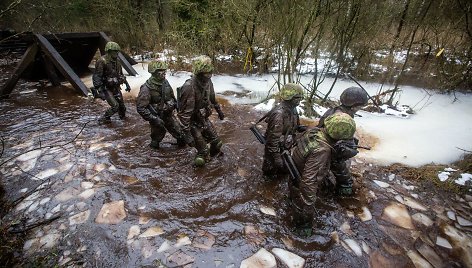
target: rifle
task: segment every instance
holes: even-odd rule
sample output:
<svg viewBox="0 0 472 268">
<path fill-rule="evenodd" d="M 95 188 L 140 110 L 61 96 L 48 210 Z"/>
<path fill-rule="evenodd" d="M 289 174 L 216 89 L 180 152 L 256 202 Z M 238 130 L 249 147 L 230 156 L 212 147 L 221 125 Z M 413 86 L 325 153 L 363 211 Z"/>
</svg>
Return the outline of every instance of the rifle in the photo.
<svg viewBox="0 0 472 268">
<path fill-rule="evenodd" d="M 295 186 L 298 187 L 299 183 L 301 179 L 301 175 L 293 160 L 293 159 L 290 154 L 289 150 L 283 150 L 281 154 L 284 164 L 288 170 Z"/>
<path fill-rule="evenodd" d="M 126 79 L 125 77 L 123 84 L 124 83 L 126 87 L 125 91 L 128 92 L 132 91 L 131 90 L 131 88 L 127 80 Z"/>
<path fill-rule="evenodd" d="M 261 144 L 265 144 L 266 142 L 265 136 L 263 135 L 262 134 L 256 126 L 257 125 L 254 125 L 249 128 L 253 134 L 254 134 L 257 139 Z"/>
</svg>

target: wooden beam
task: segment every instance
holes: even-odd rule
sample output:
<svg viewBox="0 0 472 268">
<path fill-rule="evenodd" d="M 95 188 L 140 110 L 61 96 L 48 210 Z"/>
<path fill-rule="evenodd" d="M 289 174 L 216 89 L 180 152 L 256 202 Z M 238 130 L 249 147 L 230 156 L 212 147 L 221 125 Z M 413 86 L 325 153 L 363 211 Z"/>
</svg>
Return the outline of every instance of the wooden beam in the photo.
<svg viewBox="0 0 472 268">
<path fill-rule="evenodd" d="M 136 71 L 124 56 L 121 51 L 118 55 L 118 58 L 123 67 L 128 73 L 130 75 L 136 76 L 138 74 Z M 100 32 L 100 35 L 103 41 L 101 44 L 105 44 L 110 41 L 112 41 L 104 32 Z M 103 50 L 104 46 L 100 45 L 100 50 L 102 53 L 103 56 L 104 48 Z"/>
<path fill-rule="evenodd" d="M 0 93 L 0 99 L 8 98 L 13 89 L 17 83 L 19 79 L 28 66 L 35 60 L 36 55 L 38 51 L 38 48 L 37 44 L 33 43 L 33 44 L 29 46 L 19 63 L 15 69 L 11 77 L 3 87 L 1 88 Z"/>
<path fill-rule="evenodd" d="M 50 81 L 53 86 L 58 86 L 62 83 L 60 83 L 59 75 L 58 75 L 54 65 L 45 54 L 42 54 L 42 59 L 44 63 L 45 70 L 48 76 Z"/>
<path fill-rule="evenodd" d="M 44 53 L 61 73 L 72 85 L 75 89 L 84 95 L 88 97 L 88 89 L 85 85 L 69 65 L 58 52 L 45 37 L 40 34 L 35 34 L 35 36 Z"/>
</svg>

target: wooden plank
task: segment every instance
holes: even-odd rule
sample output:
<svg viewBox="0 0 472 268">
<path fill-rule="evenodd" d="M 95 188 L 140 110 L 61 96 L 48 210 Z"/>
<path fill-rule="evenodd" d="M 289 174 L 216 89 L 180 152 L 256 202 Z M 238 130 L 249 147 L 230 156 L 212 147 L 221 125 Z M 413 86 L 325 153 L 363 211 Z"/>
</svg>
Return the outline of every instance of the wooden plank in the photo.
<svg viewBox="0 0 472 268">
<path fill-rule="evenodd" d="M 35 60 L 36 55 L 38 51 L 38 47 L 37 44 L 33 43 L 33 44 L 29 46 L 19 63 L 15 69 L 11 77 L 3 87 L 1 88 L 0 93 L 0 99 L 7 98 L 8 98 L 13 89 L 17 83 L 19 79 L 28 66 Z"/>
<path fill-rule="evenodd" d="M 72 32 L 68 33 L 64 33 L 48 34 L 43 34 L 44 37 L 49 40 L 56 39 L 76 39 L 95 38 L 99 38 L 101 37 L 99 32 Z"/>
<path fill-rule="evenodd" d="M 128 73 L 130 75 L 136 76 L 138 74 L 136 71 L 128 61 L 123 55 L 121 51 L 118 55 L 118 58 L 123 67 Z M 101 37 L 104 42 L 102 42 L 102 44 L 107 42 L 112 41 L 104 32 L 100 32 Z M 100 45 L 100 50 L 102 53 L 103 56 L 104 49 L 103 48 L 102 50 L 102 45 Z M 103 47 L 104 48 L 104 44 Z"/>
<path fill-rule="evenodd" d="M 44 63 L 45 70 L 48 76 L 50 81 L 53 86 L 58 86 L 61 84 L 60 81 L 59 76 L 53 64 L 45 54 L 42 54 L 42 59 Z"/>
<path fill-rule="evenodd" d="M 55 66 L 61 73 L 72 85 L 75 89 L 84 95 L 88 97 L 88 89 L 85 85 L 69 65 L 58 52 L 45 37 L 40 34 L 34 34 L 42 50 Z"/>
</svg>

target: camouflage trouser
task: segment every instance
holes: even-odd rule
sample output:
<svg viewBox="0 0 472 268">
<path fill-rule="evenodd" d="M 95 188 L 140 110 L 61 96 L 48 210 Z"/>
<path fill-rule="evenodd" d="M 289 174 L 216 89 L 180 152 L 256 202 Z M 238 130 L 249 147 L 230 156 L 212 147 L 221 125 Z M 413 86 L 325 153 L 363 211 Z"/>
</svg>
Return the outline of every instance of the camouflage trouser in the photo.
<svg viewBox="0 0 472 268">
<path fill-rule="evenodd" d="M 197 155 L 206 158 L 215 150 L 219 150 L 219 148 L 216 149 L 217 145 L 220 141 L 216 130 L 212 124 L 209 119 L 205 119 L 198 124 L 192 124 L 190 130 L 194 140 L 195 146 L 197 150 Z M 208 143 L 210 143 L 210 151 L 208 151 L 207 146 Z"/>
<path fill-rule="evenodd" d="M 151 138 L 153 142 L 161 142 L 164 137 L 167 131 L 175 138 L 176 138 L 178 143 L 180 144 L 181 143 L 186 144 L 184 143 L 182 133 L 181 126 L 175 115 L 171 114 L 167 115 L 165 115 L 161 117 L 160 117 L 164 122 L 164 126 L 160 125 L 157 125 L 150 122 L 151 132 Z"/>
<path fill-rule="evenodd" d="M 302 194 L 300 191 L 299 187 L 295 186 L 292 182 L 289 182 L 290 197 L 291 203 L 293 209 L 291 210 L 293 219 L 293 223 L 296 227 L 300 227 L 304 228 L 308 227 L 312 227 L 315 213 L 315 206 L 314 202 L 308 202 L 304 199 Z"/>
<path fill-rule="evenodd" d="M 109 119 L 112 115 L 118 112 L 120 118 L 124 118 L 125 117 L 126 109 L 121 91 L 118 89 L 111 91 L 112 90 L 105 89 L 103 93 L 106 101 L 111 107 L 107 109 L 104 115 L 104 117 Z"/>
</svg>

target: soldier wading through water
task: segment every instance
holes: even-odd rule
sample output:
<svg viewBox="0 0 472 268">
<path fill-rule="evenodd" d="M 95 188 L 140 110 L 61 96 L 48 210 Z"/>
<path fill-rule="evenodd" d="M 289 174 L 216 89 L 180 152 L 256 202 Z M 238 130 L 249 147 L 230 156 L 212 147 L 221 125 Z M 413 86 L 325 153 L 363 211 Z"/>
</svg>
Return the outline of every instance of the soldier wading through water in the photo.
<svg viewBox="0 0 472 268">
<path fill-rule="evenodd" d="M 282 88 L 279 96 L 283 100 L 261 119 L 263 121 L 264 117 L 267 124 L 265 135 L 266 142 L 265 145 L 262 169 L 264 175 L 271 179 L 277 176 L 277 175 L 286 174 L 286 170 L 281 155 L 281 151 L 285 149 L 289 149 L 292 145 L 294 138 L 296 132 L 304 131 L 307 127 L 299 125 L 299 116 L 296 109 L 303 97 L 303 89 L 300 85 L 292 83 L 287 83 Z"/>
<path fill-rule="evenodd" d="M 325 121 L 324 128 L 313 128 L 306 131 L 296 140 L 296 144 L 292 151 L 292 158 L 301 176 L 299 180 L 289 180 L 290 196 L 293 208 L 293 217 L 295 225 L 306 235 L 310 235 L 315 213 L 315 203 L 319 186 L 326 182 L 330 176 L 334 175 L 336 182 L 336 186 L 339 194 L 346 195 L 353 195 L 351 174 L 347 165 L 337 165 L 332 163 L 343 162 L 353 157 L 358 153 L 356 147 L 351 147 L 349 142 L 345 142 L 352 139 L 357 126 L 351 116 L 345 113 L 338 112 L 327 117 Z"/>
<path fill-rule="evenodd" d="M 169 83 L 165 77 L 167 68 L 166 62 L 162 61 L 152 61 L 148 66 L 148 72 L 151 73 L 151 77 L 142 85 L 136 100 L 137 111 L 143 119 L 149 122 L 151 129 L 151 141 L 150 145 L 152 148 L 159 149 L 160 143 L 164 137 L 167 130 L 176 139 L 179 146 L 185 146 L 185 141 L 182 134 L 180 123 L 174 114 L 177 104 L 173 90 Z"/>
<path fill-rule="evenodd" d="M 120 119 L 125 119 L 126 108 L 124 103 L 120 85 L 124 83 L 127 84 L 126 79 L 122 71 L 122 67 L 118 60 L 118 55 L 120 51 L 120 46 L 114 42 L 108 42 L 105 47 L 106 55 L 97 60 L 92 78 L 93 82 L 94 88 L 99 97 L 107 101 L 110 106 L 110 108 L 106 110 L 105 114 L 98 120 L 103 123 L 109 123 L 112 115 L 118 112 Z M 128 85 L 126 91 L 130 91 L 131 90 Z"/>
<path fill-rule="evenodd" d="M 209 118 L 212 113 L 213 107 L 217 112 L 220 120 L 224 120 L 224 115 L 219 104 L 216 101 L 214 89 L 211 79 L 214 68 L 209 57 L 205 56 L 201 56 L 192 61 L 193 76 L 185 82 L 183 86 L 178 90 L 179 100 L 179 110 L 178 115 L 183 127 L 182 128 L 183 133 L 186 143 L 193 146 L 198 150 L 194 162 L 196 166 L 201 166 L 210 161 L 210 157 L 215 156 L 219 153 L 222 145 L 223 144 Z"/>
</svg>

